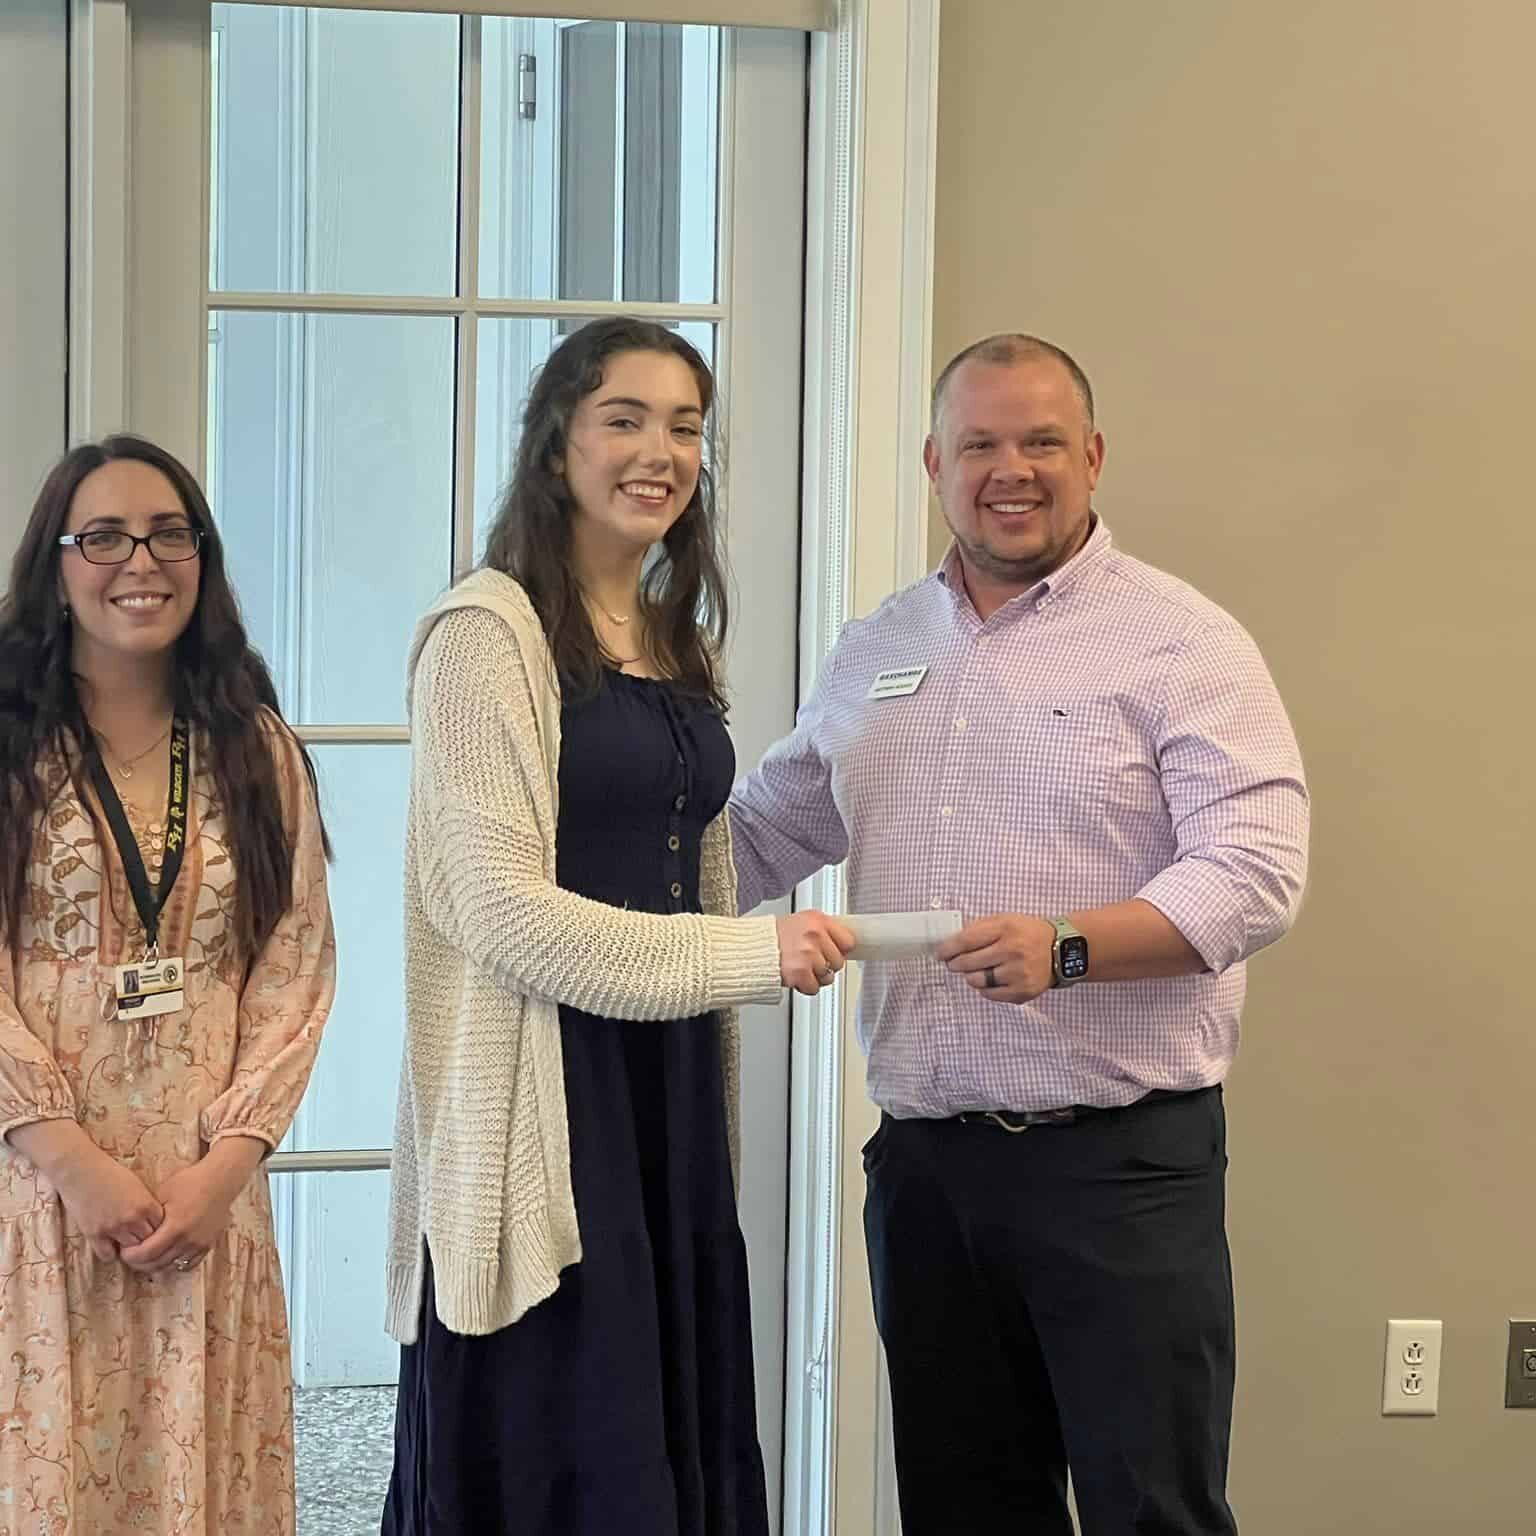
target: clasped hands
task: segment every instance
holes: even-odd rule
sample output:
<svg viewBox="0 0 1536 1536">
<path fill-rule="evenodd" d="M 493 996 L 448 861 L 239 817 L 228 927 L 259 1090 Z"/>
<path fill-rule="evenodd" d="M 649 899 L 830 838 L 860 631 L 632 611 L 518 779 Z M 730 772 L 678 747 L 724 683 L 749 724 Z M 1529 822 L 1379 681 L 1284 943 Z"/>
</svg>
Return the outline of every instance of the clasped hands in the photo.
<svg viewBox="0 0 1536 1536">
<path fill-rule="evenodd" d="M 265 1144 L 244 1136 L 221 1139 L 197 1162 L 174 1172 L 153 1191 L 138 1175 L 98 1149 L 59 1172 L 56 1182 L 62 1203 L 100 1260 L 118 1260 L 137 1272 L 153 1274 L 169 1269 L 185 1271 L 200 1263 L 228 1222 L 231 1207 L 259 1162 Z"/>
</svg>

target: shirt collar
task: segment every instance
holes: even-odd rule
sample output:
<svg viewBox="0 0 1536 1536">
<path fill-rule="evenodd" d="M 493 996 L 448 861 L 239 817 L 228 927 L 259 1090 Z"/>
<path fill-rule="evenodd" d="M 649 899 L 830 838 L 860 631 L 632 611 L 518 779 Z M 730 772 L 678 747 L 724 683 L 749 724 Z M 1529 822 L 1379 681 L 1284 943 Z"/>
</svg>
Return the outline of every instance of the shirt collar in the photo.
<svg viewBox="0 0 1536 1536">
<path fill-rule="evenodd" d="M 1102 518 L 1095 511 L 1090 535 L 1082 548 L 1059 568 L 1010 599 L 1004 608 L 1026 601 L 1037 600 L 1048 592 L 1056 596 L 1069 589 L 1107 556 L 1112 546 L 1112 536 Z M 935 577 L 957 603 L 971 604 L 963 579 L 958 547 L 953 538 L 935 573 Z"/>
</svg>

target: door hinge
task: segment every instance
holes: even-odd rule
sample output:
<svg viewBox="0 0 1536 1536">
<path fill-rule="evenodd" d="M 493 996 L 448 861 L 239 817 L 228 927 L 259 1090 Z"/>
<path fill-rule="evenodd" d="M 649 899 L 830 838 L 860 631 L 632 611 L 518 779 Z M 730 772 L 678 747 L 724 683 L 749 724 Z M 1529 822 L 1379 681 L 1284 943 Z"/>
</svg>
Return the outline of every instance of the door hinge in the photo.
<svg viewBox="0 0 1536 1536">
<path fill-rule="evenodd" d="M 537 59 L 533 53 L 520 53 L 518 65 L 518 113 L 521 118 L 531 120 L 537 117 Z"/>
</svg>

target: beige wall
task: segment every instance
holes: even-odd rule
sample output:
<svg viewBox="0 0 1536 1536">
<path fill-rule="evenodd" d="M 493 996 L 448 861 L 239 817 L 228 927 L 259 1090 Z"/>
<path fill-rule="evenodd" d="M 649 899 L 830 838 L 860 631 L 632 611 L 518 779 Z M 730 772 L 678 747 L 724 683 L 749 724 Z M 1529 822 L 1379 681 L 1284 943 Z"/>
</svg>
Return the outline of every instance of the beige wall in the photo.
<svg viewBox="0 0 1536 1536">
<path fill-rule="evenodd" d="M 1530 456 L 1536 433 L 1536 121 L 1528 70 L 1536 51 L 1536 7 L 1527 0 L 1293 0 L 1289 3 L 947 0 L 942 35 L 934 360 L 994 328 L 1034 329 L 1075 351 L 1096 383 L 1110 452 L 1097 503 L 1123 547 L 1198 584 L 1251 627 L 1269 659 L 1299 732 L 1315 796 L 1313 878 L 1301 926 L 1252 966 L 1243 1051 L 1230 1085 L 1232 1234 L 1238 1274 L 1241 1360 L 1232 1490 L 1246 1536 L 1536 1532 L 1536 1412 L 1502 1408 L 1504 1318 L 1536 1315 L 1536 1014 L 1532 927 L 1536 775 L 1536 537 Z M 1379 1417 L 1383 1323 L 1390 1315 L 1445 1319 L 1441 1415 L 1427 1422 Z"/>
<path fill-rule="evenodd" d="M 65 440 L 65 308 L 66 224 L 65 187 L 67 17 L 64 0 L 0 0 L 0 570 L 7 570 L 43 478 Z"/>
</svg>

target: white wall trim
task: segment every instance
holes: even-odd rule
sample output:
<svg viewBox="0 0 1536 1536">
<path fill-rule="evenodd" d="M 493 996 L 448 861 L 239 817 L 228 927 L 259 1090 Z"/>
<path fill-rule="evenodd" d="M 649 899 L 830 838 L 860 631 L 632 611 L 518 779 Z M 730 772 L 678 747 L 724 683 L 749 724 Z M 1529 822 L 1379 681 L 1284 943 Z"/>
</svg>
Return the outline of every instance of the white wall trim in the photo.
<svg viewBox="0 0 1536 1536">
<path fill-rule="evenodd" d="M 72 0 L 70 28 L 70 317 L 68 435 L 71 442 L 101 436 L 124 425 L 127 419 L 129 238 L 128 209 L 131 84 L 129 22 L 125 0 Z"/>
<path fill-rule="evenodd" d="M 919 452 L 926 425 L 931 363 L 933 228 L 940 0 L 846 0 L 836 32 L 812 39 L 808 212 L 801 648 L 802 699 L 847 617 L 865 613 L 925 571 L 927 499 Z M 791 1183 L 785 1530 L 799 1536 L 885 1536 L 898 1530 L 880 1353 L 871 1310 L 862 1228 L 860 1148 L 877 1118 L 863 1091 L 864 1065 L 852 1030 L 853 988 L 842 986 L 814 1001 L 797 1000 Z M 839 907 L 843 896 L 841 872 L 821 874 L 800 893 L 801 904 Z"/>
<path fill-rule="evenodd" d="M 104 158 L 93 169 L 92 204 L 96 215 L 109 205 L 112 185 L 122 188 L 121 310 L 108 309 L 104 298 L 114 256 L 104 237 L 93 242 L 97 261 L 88 341 L 94 352 L 93 381 L 112 353 L 119 325 L 123 333 L 124 379 L 117 417 L 100 422 L 99 430 L 125 427 L 162 444 L 202 476 L 206 461 L 202 435 L 207 369 L 207 286 L 211 0 L 127 0 L 126 128 L 116 160 L 111 159 L 118 119 L 95 124 L 94 144 Z M 152 173 L 135 173 L 135 144 L 152 146 Z M 95 0 L 94 10 L 121 9 L 124 0 Z M 103 171 L 109 163 L 118 166 L 115 180 Z M 112 88 L 97 77 L 98 95 Z"/>
<path fill-rule="evenodd" d="M 908 5 L 904 86 L 907 130 L 900 228 L 903 235 L 900 324 L 894 335 L 900 352 L 896 376 L 898 393 L 896 571 L 897 586 L 916 581 L 928 567 L 928 484 L 918 448 L 927 435 L 932 377 L 932 332 L 940 25 L 940 0 L 925 0 Z"/>
<path fill-rule="evenodd" d="M 67 247 L 70 217 L 68 202 L 69 21 L 67 0 L 0 0 L 0 135 L 6 146 L 0 153 L 0 227 L 3 231 L 3 282 L 0 286 L 0 551 L 8 561 L 24 533 L 38 491 L 66 442 L 68 409 Z"/>
</svg>

